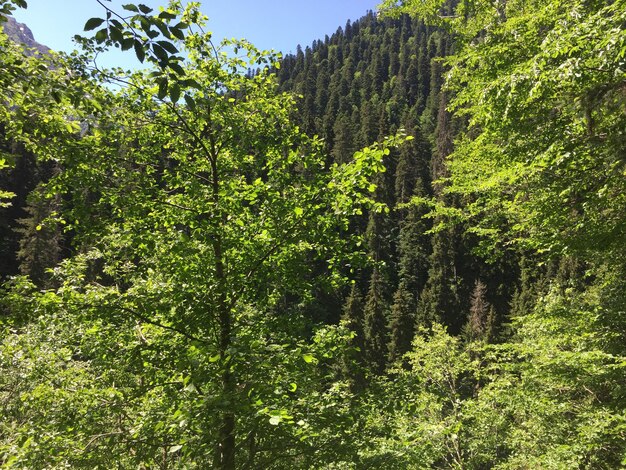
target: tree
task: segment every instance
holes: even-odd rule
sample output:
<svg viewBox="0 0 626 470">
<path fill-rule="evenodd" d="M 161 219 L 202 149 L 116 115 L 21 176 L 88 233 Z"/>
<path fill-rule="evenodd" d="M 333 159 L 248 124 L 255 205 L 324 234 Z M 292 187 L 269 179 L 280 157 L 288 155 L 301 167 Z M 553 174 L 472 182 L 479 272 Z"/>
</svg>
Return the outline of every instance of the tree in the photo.
<svg viewBox="0 0 626 470">
<path fill-rule="evenodd" d="M 624 155 L 624 72 L 626 35 L 622 27 L 626 10 L 624 2 L 554 0 L 547 2 L 531 0 L 517 2 L 459 1 L 453 15 L 444 12 L 452 3 L 435 0 L 426 2 L 387 0 L 383 5 L 399 12 L 413 12 L 449 29 L 456 37 L 456 52 L 448 61 L 450 71 L 447 87 L 451 94 L 450 108 L 468 119 L 469 127 L 449 162 L 450 184 L 447 191 L 469 198 L 463 214 L 475 225 L 475 230 L 497 247 L 508 241 L 557 254 L 573 251 L 593 252 L 617 249 L 624 246 L 624 202 L 618 195 L 624 194 L 620 155 Z"/>
<path fill-rule="evenodd" d="M 312 298 L 313 287 L 338 286 L 353 238 L 343 236 L 351 217 L 373 203 L 369 196 L 372 176 L 383 169 L 382 160 L 391 142 L 362 149 L 347 164 L 327 166 L 319 143 L 303 135 L 289 119 L 295 102 L 291 96 L 277 93 L 269 66 L 278 62 L 244 41 L 226 42 L 218 49 L 198 27 L 203 23 L 196 4 L 182 9 L 177 1 L 157 13 L 144 5 L 126 4 L 124 16 L 107 8 L 105 18 L 90 18 L 85 29 L 98 29 L 93 40 L 82 41 L 91 51 L 114 44 L 133 51 L 152 68 L 120 77 L 108 71 L 94 70 L 94 76 L 123 85 L 117 94 L 85 79 L 85 71 L 75 77 L 59 100 L 73 115 L 56 114 L 56 121 L 70 124 L 65 135 L 52 134 L 53 126 L 40 126 L 31 143 L 39 158 L 57 158 L 63 170 L 45 186 L 51 195 L 63 194 L 64 210 L 56 218 L 74 233 L 79 252 L 57 270 L 60 289 L 42 294 L 31 292 L 32 301 L 23 308 L 52 312 L 73 371 L 84 364 L 87 384 L 90 376 L 96 398 L 106 389 L 118 397 L 109 419 L 101 414 L 74 437 L 92 452 L 77 456 L 94 465 L 105 465 L 112 448 L 129 457 L 130 466 L 175 460 L 227 469 L 243 466 L 243 454 L 252 466 L 267 460 L 271 448 L 282 444 L 297 459 L 307 444 L 301 437 L 309 427 L 304 420 L 304 400 L 293 398 L 311 396 L 320 379 L 306 373 L 318 362 L 316 345 L 306 345 L 309 326 L 300 313 Z M 68 328 L 72 318 L 89 331 L 85 342 Z M 25 453 L 13 454 L 37 467 L 46 456 Z M 56 418 L 77 409 L 70 399 Z M 46 458 L 66 462 L 67 452 Z M 250 67 L 263 67 L 257 74 L 242 73 Z M 328 266 L 322 274 L 315 271 L 316 262 Z M 41 433 L 41 448 L 46 448 L 47 433 Z M 103 342 L 89 342 L 98 331 Z M 108 367 L 117 373 L 95 375 Z M 81 89 L 83 94 L 75 102 L 70 98 Z M 87 394 L 79 398 L 92 408 Z M 41 407 L 50 398 L 41 394 Z M 33 324 L 33 332 L 46 336 Z M 60 384 L 64 391 L 72 380 Z M 88 129 L 81 136 L 77 127 Z"/>
<path fill-rule="evenodd" d="M 427 227 L 423 217 L 423 212 L 414 204 L 405 209 L 407 213 L 400 223 L 400 229 L 398 249 L 399 254 L 398 271 L 399 283 L 395 293 L 391 309 L 389 329 L 391 338 L 389 346 L 390 360 L 394 361 L 410 350 L 415 329 L 418 306 L 418 301 L 426 283 L 428 268 L 428 249 L 430 240 L 425 234 Z M 414 185 L 414 195 L 422 195 L 424 191 L 421 179 L 418 178 Z M 424 316 L 420 316 L 420 326 L 424 326 L 426 322 Z"/>
<path fill-rule="evenodd" d="M 468 321 L 465 327 L 465 333 L 469 340 L 489 340 L 493 333 L 495 317 L 495 311 L 493 307 L 487 300 L 487 286 L 481 281 L 477 279 L 470 301 L 470 309 L 468 317 Z"/>
<path fill-rule="evenodd" d="M 388 341 L 387 337 L 388 313 L 389 308 L 388 297 L 388 285 L 379 268 L 375 267 L 372 273 L 367 294 L 365 298 L 364 319 L 365 356 L 372 371 L 377 374 L 383 374 L 387 362 L 387 345 Z"/>
<path fill-rule="evenodd" d="M 364 308 L 363 299 L 358 286 L 355 282 L 351 288 L 350 293 L 346 300 L 341 318 L 345 325 L 354 335 L 351 342 L 352 347 L 348 350 L 342 364 L 342 375 L 350 381 L 353 389 L 358 390 L 364 386 L 363 359 L 363 352 L 365 351 L 364 312 Z"/>
</svg>

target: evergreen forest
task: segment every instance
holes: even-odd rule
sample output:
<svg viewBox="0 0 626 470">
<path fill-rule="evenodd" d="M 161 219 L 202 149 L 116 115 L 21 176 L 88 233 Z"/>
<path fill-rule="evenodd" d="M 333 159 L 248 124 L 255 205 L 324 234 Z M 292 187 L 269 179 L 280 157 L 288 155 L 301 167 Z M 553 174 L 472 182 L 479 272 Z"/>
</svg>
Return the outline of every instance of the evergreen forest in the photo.
<svg viewBox="0 0 626 470">
<path fill-rule="evenodd" d="M 33 40 L 11 16 L 26 0 L 0 0 L 0 467 L 8 469 L 590 469 L 626 469 L 626 0 L 383 0 L 377 10 L 288 55 L 258 49 L 246 39 L 214 41 L 199 3 L 174 0 L 160 8 L 98 0 L 102 15 L 88 19 L 75 38 L 81 52 L 53 52 Z M 101 69 L 96 58 L 115 48 L 133 56 L 143 65 L 136 70 Z"/>
</svg>

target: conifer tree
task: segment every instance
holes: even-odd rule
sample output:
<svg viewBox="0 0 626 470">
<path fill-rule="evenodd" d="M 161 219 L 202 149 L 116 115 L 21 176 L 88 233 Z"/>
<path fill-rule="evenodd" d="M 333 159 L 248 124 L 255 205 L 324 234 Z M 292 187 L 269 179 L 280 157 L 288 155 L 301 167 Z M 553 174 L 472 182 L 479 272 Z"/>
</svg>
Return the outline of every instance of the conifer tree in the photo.
<svg viewBox="0 0 626 470">
<path fill-rule="evenodd" d="M 356 149 L 353 140 L 355 134 L 351 119 L 346 115 L 342 114 L 335 122 L 333 129 L 334 139 L 332 153 L 333 158 L 335 162 L 340 164 L 348 162 Z"/>
<path fill-rule="evenodd" d="M 391 337 L 389 346 L 390 360 L 394 361 L 410 350 L 415 329 L 419 295 L 424 287 L 428 271 L 428 255 L 429 239 L 425 234 L 427 228 L 423 217 L 423 213 L 415 204 L 408 208 L 406 216 L 400 223 L 400 230 L 398 252 L 399 285 L 394 295 L 390 316 L 389 328 Z M 424 194 L 421 179 L 417 180 L 415 187 L 415 194 L 420 196 Z M 421 320 L 420 325 L 425 324 Z"/>
<path fill-rule="evenodd" d="M 449 327 L 458 323 L 455 318 L 460 314 L 460 303 L 459 287 L 460 281 L 454 260 L 454 250 L 449 238 L 457 236 L 451 229 L 444 232 L 439 232 L 432 237 L 432 252 L 429 259 L 430 270 L 428 280 L 419 300 L 417 318 L 417 326 L 430 326 L 434 322 L 440 322 Z M 454 328 L 457 333 L 460 329 Z"/>
<path fill-rule="evenodd" d="M 456 227 L 450 227 L 437 231 L 432 238 L 432 252 L 429 263 L 430 269 L 429 278 L 418 308 L 418 323 L 423 322 L 427 325 L 433 321 L 439 321 L 448 327 L 453 334 L 458 334 L 465 321 L 463 312 L 467 311 L 463 306 L 463 277 L 461 271 L 460 259 L 464 256 L 465 247 L 462 242 L 460 229 Z M 442 92 L 439 97 L 433 157 L 431 161 L 431 172 L 435 197 L 441 201 L 446 201 L 450 198 L 444 194 L 441 179 L 447 175 L 446 158 L 453 151 L 452 136 L 452 119 L 447 107 L 447 100 L 446 93 Z M 435 225 L 442 221 L 435 219 Z"/>
<path fill-rule="evenodd" d="M 393 362 L 399 359 L 402 355 L 410 350 L 415 328 L 415 317 L 417 309 L 416 296 L 416 291 L 411 288 L 411 280 L 406 277 L 402 277 L 398 288 L 395 292 L 390 312 L 389 330 L 390 332 L 390 340 L 388 348 L 389 352 L 389 361 Z"/>
<path fill-rule="evenodd" d="M 530 254 L 524 254 L 520 256 L 519 267 L 520 272 L 519 276 L 519 280 L 512 296 L 508 316 L 512 318 L 523 316 L 532 312 L 540 295 L 546 292 L 549 286 L 550 279 L 554 277 L 556 268 L 552 269 L 548 266 L 537 266 L 536 260 Z"/>
<path fill-rule="evenodd" d="M 15 143 L 5 138 L 0 127 L 0 159 L 2 154 L 9 155 L 15 162 L 14 167 L 0 172 L 0 190 L 7 190 L 14 195 L 4 204 L 0 204 L 0 280 L 6 276 L 14 275 L 19 272 L 19 262 L 17 257 L 20 241 L 20 233 L 16 230 L 19 226 L 19 219 L 25 216 L 25 208 L 29 194 L 41 179 L 34 156 Z"/>
<path fill-rule="evenodd" d="M 385 369 L 387 361 L 387 330 L 389 305 L 387 300 L 388 286 L 385 278 L 381 275 L 380 270 L 376 267 L 373 271 L 369 285 L 369 289 L 365 300 L 364 315 L 365 356 L 372 371 L 377 374 L 382 374 Z"/>
<path fill-rule="evenodd" d="M 479 278 L 475 283 L 474 289 L 471 296 L 468 320 L 465 326 L 464 331 L 466 338 L 470 341 L 480 340 L 485 341 L 489 341 L 492 336 L 495 320 L 495 310 L 487 299 L 487 287 Z"/>
<path fill-rule="evenodd" d="M 362 371 L 365 348 L 364 323 L 364 307 L 363 298 L 357 283 L 354 283 L 344 305 L 341 317 L 342 320 L 354 335 L 350 343 L 350 348 L 344 357 L 341 365 L 341 369 L 342 376 L 350 381 L 353 388 L 358 389 L 363 386 L 364 376 Z"/>
</svg>

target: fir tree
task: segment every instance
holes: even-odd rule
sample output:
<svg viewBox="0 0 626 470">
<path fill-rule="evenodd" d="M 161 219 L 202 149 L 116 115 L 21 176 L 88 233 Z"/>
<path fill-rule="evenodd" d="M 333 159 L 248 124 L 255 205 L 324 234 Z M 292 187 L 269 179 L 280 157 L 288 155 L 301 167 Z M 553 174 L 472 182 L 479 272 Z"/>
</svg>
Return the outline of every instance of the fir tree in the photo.
<svg viewBox="0 0 626 470">
<path fill-rule="evenodd" d="M 432 241 L 432 251 L 429 261 L 429 277 L 418 303 L 417 325 L 429 327 L 435 321 L 442 323 L 448 327 L 453 334 L 458 334 L 464 321 L 462 315 L 463 311 L 460 292 L 462 280 L 458 272 L 455 257 L 457 250 L 454 244 L 454 240 L 458 239 L 458 235 L 453 228 L 434 234 Z"/>
<path fill-rule="evenodd" d="M 386 281 L 381 274 L 378 268 L 374 268 L 369 285 L 369 289 L 365 300 L 364 315 L 365 356 L 372 371 L 377 374 L 382 374 L 385 369 L 387 361 L 387 335 L 388 313 L 388 303 L 386 298 L 388 287 Z"/>
<path fill-rule="evenodd" d="M 364 384 L 363 363 L 363 353 L 365 349 L 364 324 L 364 308 L 363 299 L 359 287 L 354 283 L 344 305 L 341 319 L 354 335 L 341 365 L 341 373 L 343 377 L 350 381 L 352 387 L 357 390 L 361 388 Z"/>
<path fill-rule="evenodd" d="M 480 340 L 485 341 L 489 341 L 492 337 L 495 320 L 495 310 L 491 304 L 487 301 L 487 287 L 480 279 L 476 281 L 471 297 L 469 314 L 467 323 L 464 328 L 465 337 L 470 341 Z"/>
<path fill-rule="evenodd" d="M 415 317 L 417 308 L 416 301 L 416 292 L 410 286 L 410 281 L 405 278 L 400 280 L 400 284 L 394 295 L 393 302 L 390 313 L 390 320 L 389 324 L 390 336 L 390 340 L 388 348 L 389 352 L 389 361 L 394 362 L 411 349 L 411 343 L 414 335 L 415 327 Z"/>
<path fill-rule="evenodd" d="M 336 121 L 333 128 L 334 140 L 332 154 L 335 163 L 345 163 L 350 160 L 355 150 L 354 141 L 353 141 L 355 133 L 352 124 L 351 119 L 345 115 L 341 115 Z"/>
<path fill-rule="evenodd" d="M 394 361 L 410 350 L 415 329 L 416 317 L 419 294 L 424 287 L 428 269 L 428 238 L 425 234 L 426 228 L 422 212 L 418 206 L 411 205 L 407 214 L 400 224 L 400 231 L 398 251 L 399 255 L 399 286 L 395 293 L 391 310 L 389 327 L 391 336 L 389 346 L 390 360 Z M 416 195 L 423 195 L 421 180 L 417 180 L 415 190 Z"/>
</svg>

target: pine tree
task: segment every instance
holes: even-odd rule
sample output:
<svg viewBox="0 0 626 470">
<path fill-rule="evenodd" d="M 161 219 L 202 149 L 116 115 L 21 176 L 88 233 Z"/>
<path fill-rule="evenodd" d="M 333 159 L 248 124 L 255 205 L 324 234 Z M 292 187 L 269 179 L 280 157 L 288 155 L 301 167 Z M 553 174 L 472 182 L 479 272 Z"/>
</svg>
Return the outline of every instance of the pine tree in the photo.
<svg viewBox="0 0 626 470">
<path fill-rule="evenodd" d="M 431 153 L 430 146 L 422 135 L 421 131 L 417 126 L 413 118 L 410 116 L 404 121 L 404 127 L 415 139 L 405 144 L 399 149 L 398 156 L 398 161 L 395 173 L 395 186 L 394 190 L 395 200 L 397 204 L 406 204 L 414 195 L 425 196 L 426 185 L 425 182 L 430 180 L 429 169 L 431 158 Z"/>
<path fill-rule="evenodd" d="M 355 150 L 356 150 L 353 139 L 355 134 L 351 119 L 346 115 L 342 114 L 335 122 L 333 129 L 334 138 L 332 154 L 334 162 L 341 164 L 350 161 Z"/>
<path fill-rule="evenodd" d="M 402 278 L 399 286 L 394 295 L 393 302 L 390 313 L 389 332 L 390 330 L 390 340 L 388 348 L 389 352 L 389 361 L 394 362 L 411 349 L 411 344 L 415 329 L 415 318 L 417 309 L 416 296 L 416 291 L 410 287 L 411 282 L 405 278 Z"/>
<path fill-rule="evenodd" d="M 452 334 L 458 334 L 464 321 L 463 315 L 464 311 L 461 300 L 461 286 L 462 280 L 458 272 L 455 258 L 457 251 L 453 241 L 458 240 L 458 234 L 453 228 L 435 233 L 432 239 L 432 252 L 429 259 L 429 277 L 418 303 L 417 325 L 430 326 L 434 320 L 447 326 Z"/>
<path fill-rule="evenodd" d="M 365 356 L 372 371 L 377 374 L 382 374 L 385 369 L 387 361 L 387 335 L 388 313 L 388 303 L 386 298 L 388 290 L 388 286 L 386 281 L 381 274 L 378 268 L 374 268 L 369 285 L 369 289 L 365 300 L 364 313 L 364 322 Z"/>
<path fill-rule="evenodd" d="M 525 315 L 532 312 L 540 295 L 546 292 L 550 279 L 555 274 L 550 274 L 545 267 L 539 267 L 530 255 L 522 255 L 519 262 L 520 274 L 518 284 L 512 296 L 510 304 L 510 310 L 508 316 L 512 318 Z"/>
<path fill-rule="evenodd" d="M 344 357 L 341 366 L 341 375 L 349 381 L 354 390 L 360 389 L 364 384 L 363 363 L 365 347 L 364 326 L 364 308 L 363 299 L 359 287 L 354 283 L 344 305 L 341 319 L 354 335 L 350 343 L 350 347 Z"/>
<path fill-rule="evenodd" d="M 410 350 L 415 328 L 419 294 L 424 287 L 428 270 L 428 252 L 429 240 L 425 233 L 427 228 L 422 212 L 418 206 L 411 205 L 407 214 L 400 224 L 400 231 L 398 251 L 399 255 L 399 286 L 395 293 L 391 310 L 389 328 L 391 337 L 389 346 L 390 360 L 394 361 Z M 417 180 L 414 191 L 416 195 L 423 195 L 423 189 L 420 178 Z"/>
<path fill-rule="evenodd" d="M 488 341 L 492 338 L 495 319 L 495 310 L 491 304 L 487 301 L 487 287 L 480 279 L 476 281 L 471 297 L 469 314 L 467 323 L 464 328 L 465 337 L 470 341 L 480 340 L 484 341 Z"/>
</svg>

